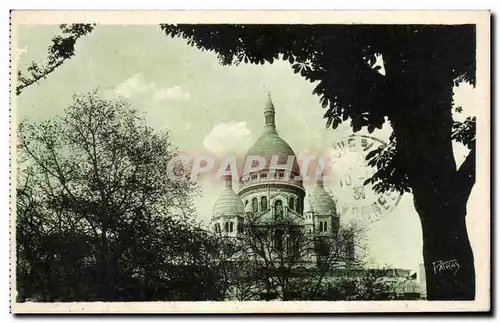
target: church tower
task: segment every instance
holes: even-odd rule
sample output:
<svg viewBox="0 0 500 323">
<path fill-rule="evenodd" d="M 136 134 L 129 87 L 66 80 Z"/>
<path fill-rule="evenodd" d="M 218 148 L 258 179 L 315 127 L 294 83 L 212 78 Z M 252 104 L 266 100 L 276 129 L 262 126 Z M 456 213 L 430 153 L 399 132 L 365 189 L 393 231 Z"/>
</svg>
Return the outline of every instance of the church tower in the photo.
<svg viewBox="0 0 500 323">
<path fill-rule="evenodd" d="M 252 156 L 257 156 L 265 160 L 265 167 L 259 171 L 241 174 L 239 196 L 244 204 L 246 212 L 267 220 L 283 216 L 287 216 L 301 221 L 303 212 L 303 201 L 305 194 L 301 179 L 296 179 L 300 174 L 297 158 L 293 150 L 286 141 L 279 136 L 277 129 L 275 107 L 269 94 L 264 107 L 263 133 L 249 150 L 245 159 L 246 160 Z"/>
</svg>

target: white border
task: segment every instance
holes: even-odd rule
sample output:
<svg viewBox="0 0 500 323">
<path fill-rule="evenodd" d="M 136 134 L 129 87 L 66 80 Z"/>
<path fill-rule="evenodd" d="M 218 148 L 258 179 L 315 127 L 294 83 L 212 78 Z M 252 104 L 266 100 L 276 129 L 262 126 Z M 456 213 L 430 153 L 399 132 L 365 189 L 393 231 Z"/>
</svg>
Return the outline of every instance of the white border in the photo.
<svg viewBox="0 0 500 323">
<path fill-rule="evenodd" d="M 36 11 L 26 12 L 16 11 L 12 13 L 13 35 L 17 24 L 50 24 L 72 22 L 97 22 L 101 24 L 156 24 L 161 22 L 208 23 L 234 22 L 243 23 L 366 23 L 378 24 L 385 23 L 409 24 L 416 23 L 437 23 L 444 24 L 477 23 L 477 89 L 479 93 L 477 123 L 477 138 L 478 143 L 476 187 L 481 187 L 485 193 L 474 205 L 484 212 L 478 212 L 479 227 L 484 233 L 483 247 L 475 257 L 488 264 L 490 259 L 489 210 L 490 201 L 489 192 L 490 138 L 489 134 L 490 112 L 490 38 L 489 11 L 398 11 L 371 11 L 235 11 L 172 11 L 168 12 L 152 11 L 89 11 L 55 11 L 47 12 Z M 488 294 L 478 295 L 475 302 L 431 302 L 423 301 L 359 302 L 159 302 L 137 303 L 18 303 L 12 302 L 12 311 L 18 313 L 69 313 L 232 313 L 279 313 L 300 312 L 307 313 L 330 312 L 380 312 L 469 311 L 486 310 L 490 307 Z M 476 275 L 483 278 L 489 284 L 489 265 L 477 269 Z M 15 112 L 15 99 L 12 107 Z M 11 252 L 15 249 L 12 244 Z"/>
</svg>

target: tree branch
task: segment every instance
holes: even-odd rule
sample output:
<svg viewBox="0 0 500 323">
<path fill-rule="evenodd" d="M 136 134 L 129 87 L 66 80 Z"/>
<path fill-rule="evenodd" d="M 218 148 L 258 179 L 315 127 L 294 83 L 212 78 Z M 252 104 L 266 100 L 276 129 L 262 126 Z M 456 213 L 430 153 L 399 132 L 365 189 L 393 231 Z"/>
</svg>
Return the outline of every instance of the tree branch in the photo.
<svg viewBox="0 0 500 323">
<path fill-rule="evenodd" d="M 62 34 L 54 36 L 52 39 L 52 45 L 50 46 L 48 51 L 47 62 L 45 66 L 41 66 L 33 62 L 31 64 L 27 69 L 28 77 L 19 71 L 18 72 L 18 84 L 16 88 L 16 95 L 19 95 L 23 89 L 45 78 L 63 64 L 67 60 L 74 56 L 75 44 L 79 38 L 93 31 L 95 24 L 76 24 L 66 25 L 64 24 L 60 26 Z"/>
</svg>

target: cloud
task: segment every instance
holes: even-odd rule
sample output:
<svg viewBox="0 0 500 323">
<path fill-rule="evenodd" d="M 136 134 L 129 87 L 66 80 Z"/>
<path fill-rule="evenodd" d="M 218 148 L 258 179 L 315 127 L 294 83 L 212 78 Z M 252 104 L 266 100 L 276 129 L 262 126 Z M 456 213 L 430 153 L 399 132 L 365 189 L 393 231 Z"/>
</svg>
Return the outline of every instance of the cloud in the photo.
<svg viewBox="0 0 500 323">
<path fill-rule="evenodd" d="M 166 88 L 161 88 L 156 90 L 153 97 L 153 100 L 157 101 L 174 100 L 178 100 L 189 99 L 190 95 L 184 90 L 183 90 L 181 86 L 172 86 L 174 87 Z"/>
<path fill-rule="evenodd" d="M 154 90 L 156 86 L 154 82 L 147 82 L 142 74 L 138 73 L 129 78 L 123 82 L 119 84 L 113 89 L 114 93 L 125 98 L 129 98 L 137 94 L 146 94 Z"/>
<path fill-rule="evenodd" d="M 236 122 L 232 121 L 225 123 L 221 123 L 215 126 L 205 137 L 203 141 L 204 147 L 219 156 L 220 156 L 226 153 L 232 153 L 245 152 L 252 145 L 253 141 L 251 130 L 247 126 L 246 122 Z"/>
<path fill-rule="evenodd" d="M 121 96 L 126 98 L 130 98 L 137 95 L 145 95 L 152 96 L 153 101 L 178 100 L 184 100 L 190 97 L 189 93 L 180 86 L 178 85 L 171 87 L 160 87 L 154 82 L 148 82 L 145 78 L 142 73 L 137 73 L 116 86 L 113 89 L 111 94 L 117 96 Z"/>
</svg>

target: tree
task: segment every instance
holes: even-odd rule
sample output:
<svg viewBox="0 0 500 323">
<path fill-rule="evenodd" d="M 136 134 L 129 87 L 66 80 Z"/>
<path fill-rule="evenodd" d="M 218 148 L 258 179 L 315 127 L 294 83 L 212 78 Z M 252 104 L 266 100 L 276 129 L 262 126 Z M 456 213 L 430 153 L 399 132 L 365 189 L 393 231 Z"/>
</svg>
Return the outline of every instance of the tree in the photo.
<svg viewBox="0 0 500 323">
<path fill-rule="evenodd" d="M 259 267 L 255 261 L 256 259 L 237 238 L 227 236 L 220 232 L 215 232 L 212 235 L 215 242 L 210 262 L 208 266 L 214 269 L 221 278 L 221 284 L 219 287 L 221 300 L 235 299 L 239 301 L 259 300 L 261 292 L 266 288 L 262 284 L 260 274 Z"/>
<path fill-rule="evenodd" d="M 256 270 L 259 283 L 264 289 L 261 293 L 261 297 L 270 298 L 278 298 L 282 300 L 288 300 L 293 299 L 293 294 L 296 290 L 295 286 L 297 279 L 296 275 L 305 265 L 310 260 L 308 258 L 311 245 L 308 243 L 307 238 L 300 226 L 290 219 L 283 217 L 279 219 L 265 220 L 258 220 L 250 218 L 244 226 L 243 233 L 239 239 L 241 249 L 241 253 L 246 254 L 247 258 L 252 260 L 251 264 Z"/>
<path fill-rule="evenodd" d="M 382 270 L 354 267 L 350 266 L 339 272 L 334 282 L 327 282 L 318 293 L 317 299 L 322 300 L 332 300 L 337 301 L 341 300 L 345 301 L 358 300 L 383 300 L 382 293 L 385 289 L 390 289 L 389 285 L 382 282 L 381 279 L 385 277 L 385 272 Z"/>
<path fill-rule="evenodd" d="M 307 272 L 306 279 L 301 292 L 306 294 L 311 300 L 347 300 L 348 290 L 352 290 L 350 284 L 353 278 L 366 269 L 366 248 L 364 234 L 364 228 L 355 222 L 341 225 L 335 233 L 332 234 L 307 236 L 311 246 L 310 251 L 315 260 L 315 266 L 313 270 Z M 327 291 L 329 287 L 334 286 L 336 293 L 328 295 Z"/>
<path fill-rule="evenodd" d="M 475 126 L 472 118 L 467 126 L 454 125 L 451 112 L 453 104 L 453 86 L 462 81 L 475 84 L 475 27 L 471 25 L 447 26 L 327 25 L 308 26 L 304 25 L 161 25 L 167 35 L 187 39 L 188 43 L 201 49 L 215 51 L 223 64 L 251 63 L 256 64 L 272 63 L 276 59 L 289 60 L 294 71 L 316 85 L 313 93 L 319 96 L 321 104 L 326 110 L 327 127 L 336 127 L 348 118 L 355 133 L 365 126 L 371 132 L 382 125 L 387 117 L 393 129 L 390 146 L 393 150 L 385 154 L 384 163 L 375 163 L 380 169 L 372 179 L 380 190 L 404 190 L 413 192 L 415 207 L 421 220 L 423 235 L 423 250 L 426 273 L 428 300 L 475 299 L 475 276 L 473 256 L 465 225 L 466 203 L 475 180 Z M 452 139 L 461 140 L 472 148 L 464 163 L 457 169 L 452 149 Z M 434 272 L 433 264 L 440 261 L 457 261 L 461 270 Z M 382 57 L 385 74 L 379 73 L 375 63 L 378 56 Z"/>
<path fill-rule="evenodd" d="M 212 249 L 208 233 L 198 229 L 193 217 L 194 211 L 192 197 L 197 189 L 191 181 L 174 181 L 166 176 L 167 165 L 177 153 L 166 133 L 158 133 L 146 126 L 142 117 L 124 101 L 111 101 L 102 99 L 94 92 L 75 96 L 74 101 L 60 117 L 38 123 L 23 121 L 19 127 L 18 154 L 17 219 L 16 223 L 18 290 L 20 300 L 32 299 L 45 301 L 148 300 L 182 299 L 186 300 L 218 298 L 215 288 L 218 278 L 203 265 Z M 175 170 L 181 174 L 187 170 L 180 165 Z"/>
<path fill-rule="evenodd" d="M 262 64 L 280 59 L 290 62 L 294 72 L 316 85 L 313 94 L 317 95 L 325 111 L 326 125 L 333 128 L 349 120 L 354 133 L 365 127 L 371 132 L 381 127 L 387 117 L 393 129 L 389 145 L 369 154 L 370 161 L 378 167 L 378 172 L 367 182 L 373 182 L 379 191 L 394 190 L 411 192 L 422 224 L 424 257 L 428 300 L 475 300 L 475 276 L 474 261 L 465 223 L 467 201 L 475 181 L 475 118 L 470 118 L 466 123 L 457 123 L 452 120 L 453 86 L 463 81 L 475 85 L 475 25 L 226 25 L 160 25 L 167 36 L 185 38 L 189 44 L 200 49 L 216 52 L 223 65 L 243 63 Z M 472 149 L 463 164 L 457 168 L 452 149 L 452 140 L 457 140 Z M 434 271 L 434 264 L 442 261 L 454 261 L 460 265 L 460 271 Z M 376 58 L 381 58 L 385 72 L 381 73 Z M 58 50 L 56 42 L 50 49 L 50 53 Z"/>
<path fill-rule="evenodd" d="M 383 292 L 390 288 L 389 284 L 383 282 L 383 278 L 386 278 L 387 269 L 371 269 L 366 271 L 359 281 L 358 287 L 354 296 L 353 299 L 360 300 L 381 300 Z"/>
<path fill-rule="evenodd" d="M 226 290 L 232 290 L 232 296 L 239 300 L 277 299 L 284 300 L 291 300 L 320 299 L 326 281 L 339 266 L 352 266 L 361 263 L 354 258 L 354 243 L 358 238 L 361 231 L 353 226 L 341 227 L 338 232 L 332 232 L 331 234 L 317 235 L 306 233 L 304 229 L 290 218 L 284 217 L 268 220 L 249 217 L 242 227 L 242 234 L 235 238 L 229 238 L 222 235 L 218 238 L 224 246 L 219 250 L 225 250 L 225 256 L 218 259 L 219 264 L 225 264 L 229 269 L 224 277 L 227 282 Z"/>
</svg>

